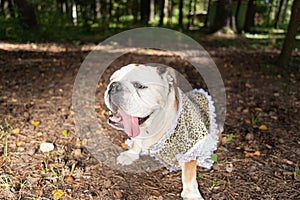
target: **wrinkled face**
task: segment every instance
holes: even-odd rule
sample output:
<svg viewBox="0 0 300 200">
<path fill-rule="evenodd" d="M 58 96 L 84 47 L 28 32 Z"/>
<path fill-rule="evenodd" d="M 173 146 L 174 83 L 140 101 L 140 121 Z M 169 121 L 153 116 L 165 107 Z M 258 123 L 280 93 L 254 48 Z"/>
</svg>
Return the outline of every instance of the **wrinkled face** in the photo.
<svg viewBox="0 0 300 200">
<path fill-rule="evenodd" d="M 162 112 L 167 102 L 168 96 L 170 92 L 170 86 L 173 79 L 167 72 L 161 72 L 158 68 L 142 65 L 130 64 L 117 71 L 111 76 L 109 84 L 105 93 L 105 103 L 111 112 L 109 119 L 109 123 L 114 127 L 120 130 L 124 130 L 128 135 L 130 137 L 137 137 L 140 133 L 140 129 L 151 126 L 152 121 L 158 116 L 158 113 Z"/>
</svg>

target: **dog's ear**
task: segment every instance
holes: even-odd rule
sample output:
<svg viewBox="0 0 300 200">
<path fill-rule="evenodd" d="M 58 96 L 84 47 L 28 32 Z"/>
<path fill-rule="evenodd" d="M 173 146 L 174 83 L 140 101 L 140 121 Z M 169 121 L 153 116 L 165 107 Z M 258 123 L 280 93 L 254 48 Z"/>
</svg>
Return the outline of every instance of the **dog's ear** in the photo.
<svg viewBox="0 0 300 200">
<path fill-rule="evenodd" d="M 169 83 L 169 85 L 173 85 L 174 87 L 174 85 L 178 86 L 177 85 L 176 73 L 174 69 L 170 67 L 160 66 L 159 66 L 155 69 L 157 69 L 157 73 L 164 79 L 166 79 Z"/>
<path fill-rule="evenodd" d="M 179 98 L 178 84 L 177 83 L 176 73 L 175 69 L 171 68 L 172 67 L 158 66 L 157 68 L 157 72 L 162 78 L 167 80 L 169 83 L 169 94 L 173 88 L 174 92 L 175 92 L 176 103 L 176 106 L 178 106 Z"/>
</svg>

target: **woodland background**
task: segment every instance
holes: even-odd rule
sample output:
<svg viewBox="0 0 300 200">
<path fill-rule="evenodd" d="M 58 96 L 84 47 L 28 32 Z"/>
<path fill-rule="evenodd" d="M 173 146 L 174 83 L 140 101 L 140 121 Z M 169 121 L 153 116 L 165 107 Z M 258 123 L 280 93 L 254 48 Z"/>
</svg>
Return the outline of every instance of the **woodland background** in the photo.
<svg viewBox="0 0 300 200">
<path fill-rule="evenodd" d="M 227 109 L 225 127 L 220 145 L 214 157 L 216 161 L 212 169 L 208 171 L 199 168 L 197 179 L 201 192 L 206 199 L 300 199 L 300 120 L 300 50 L 300 0 L 0 0 L 0 199 L 130 199 L 134 200 L 141 199 L 180 199 L 181 185 L 181 172 L 171 173 L 162 167 L 159 171 L 137 174 L 126 173 L 121 170 L 115 170 L 98 161 L 86 148 L 84 139 L 80 138 L 74 124 L 74 112 L 71 101 L 74 82 L 78 71 L 82 62 L 98 43 L 111 36 L 129 29 L 148 26 L 168 28 L 183 32 L 194 39 L 205 48 L 216 64 L 223 78 L 227 97 Z M 103 101 L 103 94 L 110 75 L 117 69 L 129 63 L 160 63 L 176 68 L 195 88 L 204 86 L 192 65 L 183 58 L 167 52 L 151 49 L 145 49 L 127 54 L 114 61 L 100 80 L 96 94 L 95 112 L 102 130 L 106 132 L 114 144 L 126 149 L 124 142 L 126 135 L 109 127 L 107 123 L 108 112 Z M 46 144 L 50 145 L 50 149 L 41 148 Z"/>
</svg>

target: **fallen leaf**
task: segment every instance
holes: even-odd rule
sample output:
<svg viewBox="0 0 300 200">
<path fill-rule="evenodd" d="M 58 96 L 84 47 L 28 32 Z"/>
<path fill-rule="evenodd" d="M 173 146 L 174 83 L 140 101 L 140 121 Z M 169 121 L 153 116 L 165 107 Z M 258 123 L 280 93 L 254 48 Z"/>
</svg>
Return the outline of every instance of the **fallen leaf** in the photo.
<svg viewBox="0 0 300 200">
<path fill-rule="evenodd" d="M 212 154 L 211 159 L 213 162 L 217 162 L 218 160 L 218 155 L 216 154 Z"/>
<path fill-rule="evenodd" d="M 233 171 L 233 164 L 231 163 L 227 163 L 226 166 L 226 170 L 229 174 L 230 173 Z"/>
<path fill-rule="evenodd" d="M 247 108 L 245 108 L 242 112 L 246 114 L 247 113 L 249 113 L 249 109 Z"/>
<path fill-rule="evenodd" d="M 66 137 L 68 136 L 68 131 L 67 130 L 63 130 L 62 134 Z"/>
<path fill-rule="evenodd" d="M 52 197 L 54 200 L 58 200 L 64 195 L 64 191 L 62 190 L 54 190 L 52 193 Z"/>
<path fill-rule="evenodd" d="M 39 132 L 35 135 L 38 137 L 39 137 L 43 136 L 43 133 L 41 132 Z"/>
<path fill-rule="evenodd" d="M 256 107 L 255 110 L 256 111 L 262 112 L 264 110 L 262 108 Z"/>
<path fill-rule="evenodd" d="M 265 125 L 261 125 L 259 128 L 259 130 L 265 131 L 268 130 L 267 126 Z"/>
<path fill-rule="evenodd" d="M 244 153 L 246 157 L 249 157 L 253 154 L 250 152 L 244 152 Z"/>
<path fill-rule="evenodd" d="M 11 133 L 14 134 L 19 134 L 20 133 L 20 129 L 18 128 L 16 128 L 12 130 Z"/>
<path fill-rule="evenodd" d="M 253 85 L 252 85 L 248 83 L 247 84 L 246 82 L 245 87 L 250 89 L 253 88 Z"/>
<path fill-rule="evenodd" d="M 66 182 L 70 184 L 70 183 L 74 182 L 74 177 L 72 176 L 67 176 L 66 178 Z"/>
<path fill-rule="evenodd" d="M 75 113 L 73 110 L 70 110 L 70 114 L 72 117 Z"/>
<path fill-rule="evenodd" d="M 33 126 L 38 126 L 40 123 L 40 121 L 36 121 L 32 120 L 31 123 Z"/>
<path fill-rule="evenodd" d="M 25 142 L 23 141 L 19 141 L 18 143 L 17 141 L 17 146 L 20 147 L 25 145 Z"/>
<path fill-rule="evenodd" d="M 14 103 L 16 103 L 18 100 L 14 98 L 13 98 L 10 100 Z"/>
<path fill-rule="evenodd" d="M 233 139 L 234 135 L 233 133 L 230 133 L 226 138 L 224 142 L 227 143 L 231 141 Z"/>
<path fill-rule="evenodd" d="M 129 149 L 128 145 L 124 143 L 121 143 L 121 147 L 124 149 Z"/>
<path fill-rule="evenodd" d="M 37 196 L 42 196 L 43 195 L 43 191 L 41 190 L 36 190 L 35 193 Z"/>
<path fill-rule="evenodd" d="M 245 119 L 245 123 L 250 124 L 251 124 L 251 121 L 249 119 Z"/>
<path fill-rule="evenodd" d="M 244 153 L 246 157 L 260 156 L 262 154 L 258 151 L 252 152 L 245 151 Z"/>
</svg>

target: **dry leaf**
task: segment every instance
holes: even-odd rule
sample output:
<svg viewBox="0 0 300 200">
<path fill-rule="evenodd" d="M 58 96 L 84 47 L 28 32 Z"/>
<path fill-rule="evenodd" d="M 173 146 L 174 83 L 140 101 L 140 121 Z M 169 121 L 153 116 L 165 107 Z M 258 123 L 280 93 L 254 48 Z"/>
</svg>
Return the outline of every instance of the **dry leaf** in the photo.
<svg viewBox="0 0 300 200">
<path fill-rule="evenodd" d="M 66 182 L 69 183 L 69 184 L 74 182 L 74 177 L 72 176 L 67 176 L 66 178 Z"/>
<path fill-rule="evenodd" d="M 246 82 L 245 87 L 250 89 L 253 88 L 253 85 L 252 85 L 248 83 L 247 84 Z"/>
<path fill-rule="evenodd" d="M 70 110 L 70 114 L 72 117 L 75 113 L 73 110 Z"/>
<path fill-rule="evenodd" d="M 39 137 L 43 136 L 43 133 L 41 132 L 39 132 L 35 135 L 38 137 Z"/>
<path fill-rule="evenodd" d="M 16 135 L 20 133 L 20 129 L 18 128 L 16 128 L 11 131 L 12 134 L 16 134 Z"/>
<path fill-rule="evenodd" d="M 121 147 L 124 149 L 129 149 L 128 145 L 124 143 L 121 143 Z"/>
<path fill-rule="evenodd" d="M 247 113 L 249 113 L 249 109 L 247 108 L 242 111 L 242 112 L 246 114 Z"/>
<path fill-rule="evenodd" d="M 35 193 L 37 196 L 42 196 L 43 195 L 43 191 L 41 190 L 36 190 Z"/>
<path fill-rule="evenodd" d="M 24 146 L 25 144 L 26 143 L 22 141 L 18 141 L 17 144 L 18 147 Z"/>
<path fill-rule="evenodd" d="M 244 153 L 246 157 L 260 156 L 261 155 L 259 151 L 255 151 L 254 153 L 245 151 Z"/>
<path fill-rule="evenodd" d="M 265 125 L 261 125 L 259 128 L 259 130 L 265 131 L 268 130 L 267 126 Z"/>
<path fill-rule="evenodd" d="M 254 109 L 257 111 L 262 112 L 263 110 L 264 109 L 258 107 Z"/>
<path fill-rule="evenodd" d="M 52 193 L 52 197 L 54 200 L 58 200 L 64 195 L 64 191 L 62 190 L 54 190 Z"/>
<path fill-rule="evenodd" d="M 40 121 L 36 121 L 32 120 L 31 123 L 33 126 L 38 126 L 40 123 Z"/>
<path fill-rule="evenodd" d="M 62 135 L 63 133 L 63 136 L 67 137 L 68 135 L 68 131 L 67 130 L 63 130 Z"/>
</svg>

